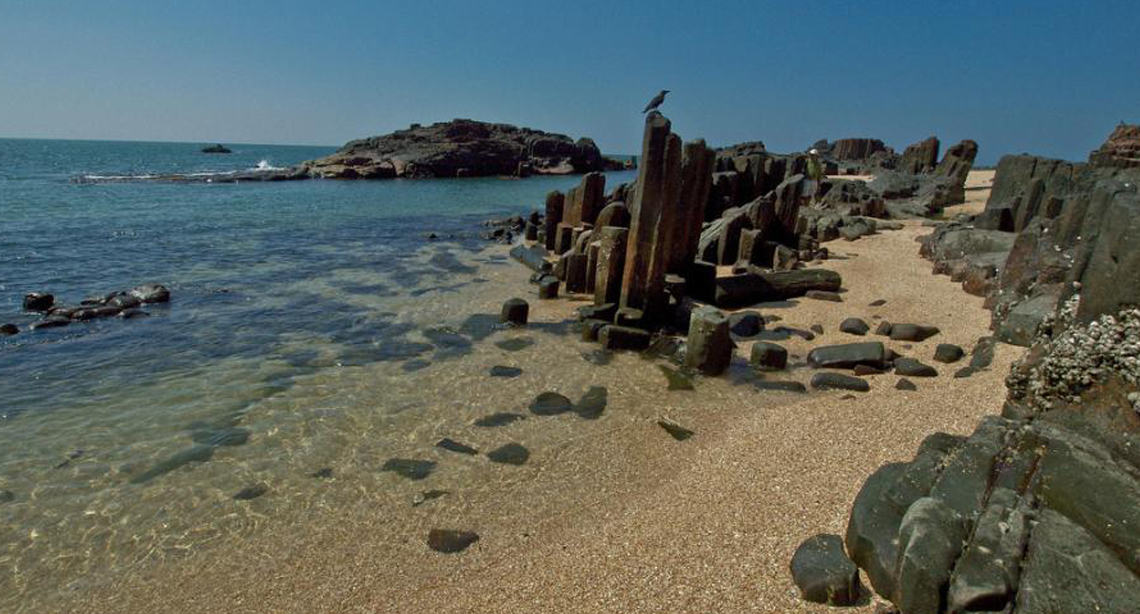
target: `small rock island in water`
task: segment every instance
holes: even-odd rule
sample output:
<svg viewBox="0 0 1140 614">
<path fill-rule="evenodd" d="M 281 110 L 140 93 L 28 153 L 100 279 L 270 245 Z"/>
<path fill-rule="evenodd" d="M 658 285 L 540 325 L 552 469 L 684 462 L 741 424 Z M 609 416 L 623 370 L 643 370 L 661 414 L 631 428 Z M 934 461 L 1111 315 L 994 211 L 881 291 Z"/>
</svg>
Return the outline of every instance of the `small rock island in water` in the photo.
<svg viewBox="0 0 1140 614">
<path fill-rule="evenodd" d="M 202 153 L 215 154 L 229 154 L 233 151 L 221 144 L 215 144 L 215 145 L 202 148 L 201 151 Z"/>
</svg>

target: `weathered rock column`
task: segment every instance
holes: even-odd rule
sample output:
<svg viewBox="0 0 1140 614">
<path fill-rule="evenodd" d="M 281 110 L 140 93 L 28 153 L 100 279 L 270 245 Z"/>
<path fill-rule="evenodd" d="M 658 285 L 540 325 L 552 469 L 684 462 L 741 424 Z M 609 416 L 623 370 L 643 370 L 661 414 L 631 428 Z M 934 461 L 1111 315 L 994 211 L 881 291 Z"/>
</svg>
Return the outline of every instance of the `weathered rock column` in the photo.
<svg viewBox="0 0 1140 614">
<path fill-rule="evenodd" d="M 700 233 L 712 184 L 712 171 L 715 160 L 715 151 L 707 147 L 703 139 L 698 139 L 684 144 L 682 158 L 682 183 L 677 220 L 670 230 L 666 252 L 669 258 L 666 272 L 686 276 L 690 263 L 696 258 Z"/>
<path fill-rule="evenodd" d="M 558 191 L 552 191 L 546 195 L 544 224 L 545 240 L 545 246 L 548 251 L 555 251 L 557 234 L 557 226 L 562 221 L 564 202 L 564 195 Z"/>
<path fill-rule="evenodd" d="M 690 320 L 685 362 L 687 366 L 695 368 L 708 375 L 719 375 L 727 368 L 732 356 L 732 344 L 729 332 L 728 318 L 717 309 L 707 306 L 702 306 L 693 311 Z"/>
<path fill-rule="evenodd" d="M 667 305 L 664 285 L 668 256 L 666 252 L 666 229 L 676 223 L 681 189 L 681 139 L 670 132 L 671 123 L 657 111 L 647 116 L 643 141 L 642 158 L 623 275 L 620 307 L 631 319 L 652 323 L 661 317 Z"/>
<path fill-rule="evenodd" d="M 624 228 L 607 226 L 599 228 L 595 231 L 598 245 L 598 252 L 596 260 L 594 295 L 594 304 L 599 305 L 610 303 L 617 304 L 620 299 L 629 230 Z"/>
</svg>

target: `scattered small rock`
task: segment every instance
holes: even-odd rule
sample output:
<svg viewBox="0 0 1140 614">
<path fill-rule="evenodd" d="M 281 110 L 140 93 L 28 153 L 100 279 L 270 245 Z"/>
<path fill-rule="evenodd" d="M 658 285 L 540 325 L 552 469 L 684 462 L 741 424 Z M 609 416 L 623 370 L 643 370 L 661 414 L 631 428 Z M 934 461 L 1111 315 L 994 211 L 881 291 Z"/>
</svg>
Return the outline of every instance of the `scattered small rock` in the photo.
<svg viewBox="0 0 1140 614">
<path fill-rule="evenodd" d="M 473 422 L 473 425 L 479 427 L 498 427 L 505 426 L 517 421 L 526 419 L 525 415 L 507 412 L 499 412 L 478 419 Z"/>
<path fill-rule="evenodd" d="M 732 334 L 742 337 L 751 337 L 757 335 L 764 327 L 764 319 L 761 314 L 755 311 L 741 311 L 729 315 L 729 327 Z"/>
<path fill-rule="evenodd" d="M 886 320 L 880 322 L 874 332 L 875 335 L 886 336 L 890 337 L 892 329 L 892 324 Z"/>
<path fill-rule="evenodd" d="M 510 378 L 516 377 L 522 374 L 523 370 L 521 368 L 497 365 L 491 368 L 490 373 L 491 377 Z"/>
<path fill-rule="evenodd" d="M 571 411 L 573 409 L 573 405 L 569 399 L 563 395 L 553 392 L 543 392 L 538 395 L 530 405 L 530 412 L 539 416 L 552 416 Z"/>
<path fill-rule="evenodd" d="M 822 325 L 818 324 L 813 324 L 808 328 L 817 335 L 821 335 L 824 333 L 824 329 Z"/>
<path fill-rule="evenodd" d="M 840 390 L 847 390 L 859 392 L 866 392 L 870 390 L 870 386 L 868 382 L 860 378 L 843 374 L 831 372 L 821 372 L 815 374 L 811 380 L 811 386 L 818 390 L 827 390 L 831 389 Z"/>
<path fill-rule="evenodd" d="M 934 356 L 934 360 L 945 363 L 952 363 L 957 361 L 964 357 L 965 352 L 960 346 L 944 343 L 937 345 Z"/>
<path fill-rule="evenodd" d="M 443 553 L 456 553 L 461 552 L 480 539 L 477 533 L 469 531 L 437 529 L 432 529 L 427 538 L 427 544 L 432 550 Z"/>
<path fill-rule="evenodd" d="M 890 335 L 890 339 L 900 341 L 905 341 L 920 342 L 941 332 L 937 327 L 933 326 L 905 323 L 892 325 Z"/>
<path fill-rule="evenodd" d="M 869 330 L 869 326 L 863 319 L 851 317 L 844 320 L 840 325 L 840 331 L 846 333 L 859 336 L 865 336 Z"/>
<path fill-rule="evenodd" d="M 525 447 L 516 443 L 508 443 L 488 453 L 487 456 L 492 462 L 515 465 L 522 465 L 530 458 L 529 450 Z"/>
<path fill-rule="evenodd" d="M 241 490 L 232 497 L 235 500 L 243 501 L 255 499 L 260 497 L 267 493 L 270 488 L 266 485 L 261 483 L 249 486 Z"/>
<path fill-rule="evenodd" d="M 657 421 L 657 424 L 662 428 L 677 441 L 683 441 L 693 436 L 695 432 L 689 429 L 667 420 L 662 419 Z"/>
<path fill-rule="evenodd" d="M 916 391 L 917 387 L 914 383 L 909 380 L 905 378 L 900 378 L 894 387 L 898 390 L 909 391 Z"/>
<path fill-rule="evenodd" d="M 774 343 L 762 341 L 755 342 L 751 349 L 751 356 L 750 360 L 751 364 L 763 370 L 782 370 L 786 368 L 788 356 L 787 349 Z"/>
<path fill-rule="evenodd" d="M 888 302 L 884 299 L 878 299 L 868 304 L 870 305 L 868 306 L 875 307 L 882 306 L 886 304 Z"/>
<path fill-rule="evenodd" d="M 478 454 L 478 450 L 469 446 L 455 441 L 449 438 L 443 438 L 436 443 L 435 446 L 446 450 L 458 453 L 470 455 L 474 455 Z"/>
<path fill-rule="evenodd" d="M 901 357 L 894 360 L 895 373 L 902 376 L 919 377 L 935 377 L 939 374 L 934 367 L 927 365 L 913 358 Z"/>
<path fill-rule="evenodd" d="M 324 467 L 312 473 L 309 477 L 317 479 L 330 479 L 333 477 L 334 473 L 333 469 L 329 467 Z"/>
<path fill-rule="evenodd" d="M 436 499 L 451 493 L 450 491 L 444 490 L 436 490 L 428 490 L 417 494 L 414 498 L 412 504 L 413 507 L 417 507 L 431 500 Z"/>
<path fill-rule="evenodd" d="M 810 290 L 806 292 L 805 297 L 818 300 L 834 302 L 843 302 L 842 298 L 838 293 L 834 292 L 819 290 Z"/>
<path fill-rule="evenodd" d="M 410 480 L 417 481 L 427 478 L 432 472 L 437 464 L 433 461 L 420 460 L 414 459 L 393 458 L 386 461 L 380 471 L 393 472 L 402 477 Z"/>
</svg>

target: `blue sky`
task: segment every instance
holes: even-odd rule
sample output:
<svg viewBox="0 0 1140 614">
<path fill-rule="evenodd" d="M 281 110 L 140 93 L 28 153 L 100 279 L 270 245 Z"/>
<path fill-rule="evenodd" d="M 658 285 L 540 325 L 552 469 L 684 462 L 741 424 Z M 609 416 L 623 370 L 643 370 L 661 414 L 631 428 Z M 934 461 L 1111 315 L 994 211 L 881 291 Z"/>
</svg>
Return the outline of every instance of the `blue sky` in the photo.
<svg viewBox="0 0 1140 614">
<path fill-rule="evenodd" d="M 946 144 L 970 137 L 979 141 L 981 162 L 1022 151 L 1081 160 L 1122 120 L 1140 122 L 1140 54 L 1136 42 L 1140 1 L 775 2 L 450 2 L 260 2 L 188 2 L 0 0 L 0 136 L 25 137 L 332 144 L 422 123 L 461 117 L 506 122 L 595 139 L 605 152 L 632 153 L 640 147 L 641 107 L 661 87 L 674 90 L 663 109 L 683 138 L 705 137 L 713 146 L 760 139 L 773 151 L 800 150 L 819 138 L 875 136 L 898 148 L 936 133 Z"/>
</svg>

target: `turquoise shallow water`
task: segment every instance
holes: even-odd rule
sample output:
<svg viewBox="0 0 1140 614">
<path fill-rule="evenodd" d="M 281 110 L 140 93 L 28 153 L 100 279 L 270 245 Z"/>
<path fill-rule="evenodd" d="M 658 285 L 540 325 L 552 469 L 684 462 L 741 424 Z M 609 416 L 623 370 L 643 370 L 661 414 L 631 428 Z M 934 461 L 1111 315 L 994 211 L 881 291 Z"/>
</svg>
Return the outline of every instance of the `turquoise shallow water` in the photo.
<svg viewBox="0 0 1140 614">
<path fill-rule="evenodd" d="M 506 353 L 488 341 L 487 319 L 504 296 L 487 296 L 480 287 L 526 276 L 519 270 L 507 271 L 505 256 L 477 238 L 480 220 L 536 208 L 547 191 L 574 186 L 578 177 L 361 182 L 316 181 L 238 184 L 88 183 L 75 178 L 242 170 L 259 166 L 285 166 L 328 153 L 332 148 L 234 145 L 234 155 L 201 155 L 201 144 L 0 140 L 0 323 L 15 322 L 24 332 L 0 341 L 0 603 L 35 612 L 28 595 L 51 593 L 233 536 L 249 534 L 262 518 L 301 512 L 314 499 L 284 494 L 312 488 L 312 474 L 328 467 L 379 466 L 409 434 L 437 425 L 441 412 L 455 412 L 457 390 L 470 390 L 472 404 L 480 397 L 470 382 Z M 126 321 L 114 318 L 26 333 L 35 315 L 20 313 L 22 295 L 45 290 L 66 304 L 147 282 L 165 283 L 172 291 L 172 303 L 148 308 L 151 317 Z M 272 490 L 261 507 L 227 508 L 240 490 L 269 483 Z M 536 348 L 566 332 L 555 326 L 534 329 L 528 337 Z M 611 174 L 608 185 L 632 179 L 632 172 Z M 448 238 L 427 242 L 429 231 Z M 387 479 L 378 471 L 366 480 Z"/>
</svg>

